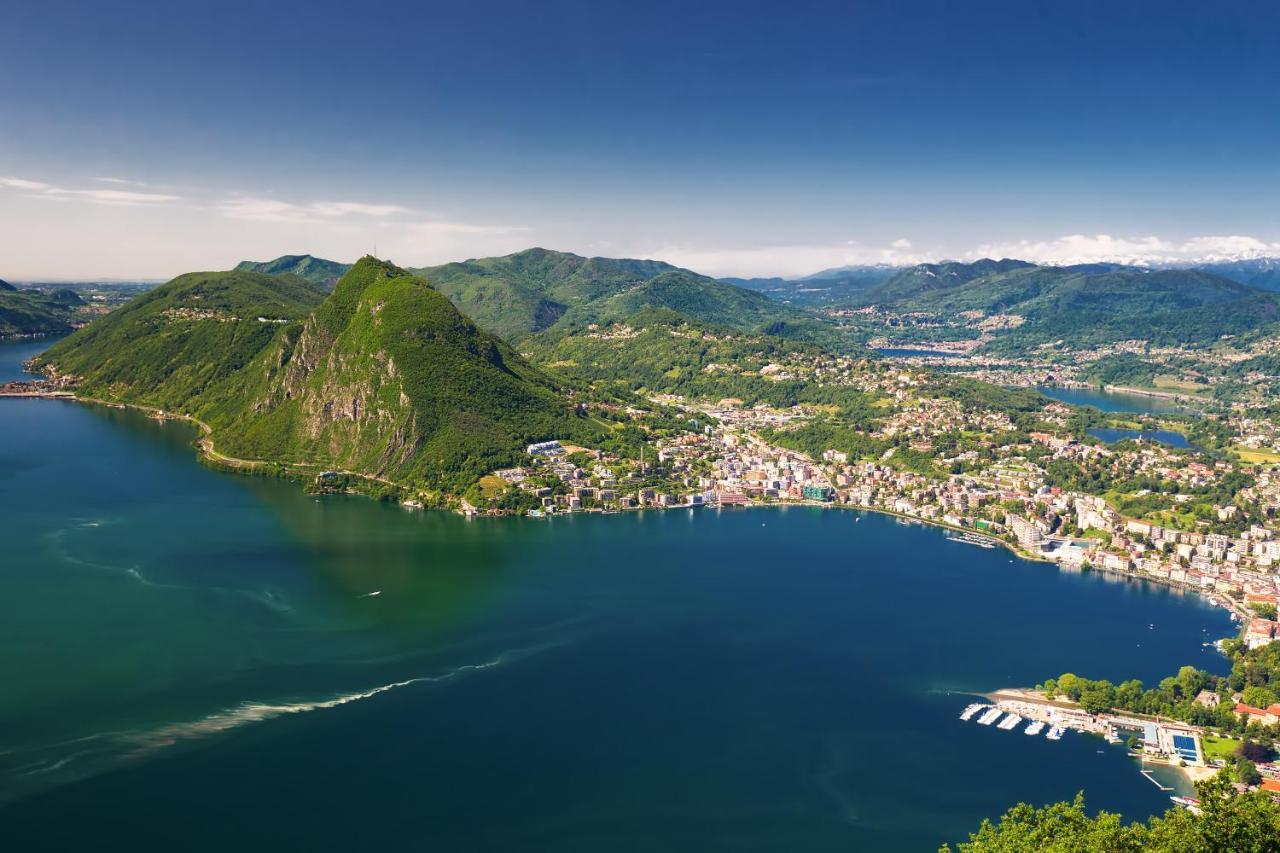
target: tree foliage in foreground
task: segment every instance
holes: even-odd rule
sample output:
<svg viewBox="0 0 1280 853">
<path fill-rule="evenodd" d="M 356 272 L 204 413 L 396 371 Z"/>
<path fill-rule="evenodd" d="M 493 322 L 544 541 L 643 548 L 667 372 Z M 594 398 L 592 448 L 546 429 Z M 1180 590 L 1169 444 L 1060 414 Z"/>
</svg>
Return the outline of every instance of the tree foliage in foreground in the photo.
<svg viewBox="0 0 1280 853">
<path fill-rule="evenodd" d="M 1280 850 L 1280 805 L 1262 792 L 1239 794 L 1222 774 L 1196 784 L 1203 814 L 1179 808 L 1171 809 L 1162 817 L 1153 817 L 1146 823 L 1124 823 L 1119 815 L 1102 811 L 1095 817 L 1088 816 L 1082 792 L 1071 802 L 1062 802 L 1039 808 L 1020 802 L 994 823 L 986 820 L 968 841 L 957 845 L 959 853 L 1076 853 L 1150 851 L 1157 853 L 1272 853 Z M 952 851 L 951 845 L 943 845 L 941 851 Z"/>
</svg>

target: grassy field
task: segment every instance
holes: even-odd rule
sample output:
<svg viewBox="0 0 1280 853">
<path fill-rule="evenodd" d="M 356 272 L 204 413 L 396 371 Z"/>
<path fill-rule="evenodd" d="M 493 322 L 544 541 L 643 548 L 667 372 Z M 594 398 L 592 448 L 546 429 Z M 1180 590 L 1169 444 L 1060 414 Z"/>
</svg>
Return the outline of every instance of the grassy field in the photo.
<svg viewBox="0 0 1280 853">
<path fill-rule="evenodd" d="M 498 497 L 506 491 L 507 483 L 499 477 L 492 475 L 486 475 L 479 480 L 478 487 L 482 495 L 487 499 L 492 499 Z"/>
<path fill-rule="evenodd" d="M 1241 741 L 1229 738 L 1206 736 L 1201 740 L 1206 758 L 1210 760 L 1217 758 L 1225 759 L 1231 756 L 1240 745 Z"/>
<path fill-rule="evenodd" d="M 1251 464 L 1268 464 L 1280 462 L 1280 454 L 1267 450 L 1253 449 L 1237 445 L 1231 448 L 1232 451 L 1238 454 L 1243 462 Z"/>
<path fill-rule="evenodd" d="M 1189 394 L 1196 394 L 1209 389 L 1208 385 L 1184 380 L 1175 375 L 1163 374 L 1157 376 L 1153 383 L 1156 389 Z"/>
</svg>

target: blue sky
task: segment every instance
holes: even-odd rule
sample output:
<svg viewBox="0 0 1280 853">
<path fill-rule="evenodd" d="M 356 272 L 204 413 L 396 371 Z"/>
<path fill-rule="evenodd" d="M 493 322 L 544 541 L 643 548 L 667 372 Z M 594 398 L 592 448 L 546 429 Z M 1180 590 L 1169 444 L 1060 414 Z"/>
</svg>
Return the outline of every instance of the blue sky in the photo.
<svg viewBox="0 0 1280 853">
<path fill-rule="evenodd" d="M 487 3 L 70 3 L 44 1 L 5 3 L 0 31 L 0 277 L 158 276 L 304 250 L 346 261 L 374 247 L 402 264 L 432 263 L 541 245 L 589 254 L 656 256 L 715 274 L 796 274 L 845 263 L 1011 254 L 1044 259 L 1192 257 L 1240 253 L 1280 254 L 1280 61 L 1280 6 L 1272 3 L 1091 2 Z"/>
</svg>

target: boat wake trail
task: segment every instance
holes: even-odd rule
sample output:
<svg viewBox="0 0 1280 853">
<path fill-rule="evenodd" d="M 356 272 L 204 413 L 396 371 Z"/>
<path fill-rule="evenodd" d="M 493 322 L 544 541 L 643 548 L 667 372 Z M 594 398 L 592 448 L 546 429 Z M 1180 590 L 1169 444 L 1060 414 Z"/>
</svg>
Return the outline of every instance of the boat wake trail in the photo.
<svg viewBox="0 0 1280 853">
<path fill-rule="evenodd" d="M 171 746 L 182 741 L 209 737 L 249 724 L 263 722 L 282 716 L 335 708 L 417 684 L 434 684 L 454 680 L 467 674 L 497 667 L 530 650 L 521 650 L 514 652 L 507 652 L 483 663 L 463 665 L 437 675 L 415 677 L 325 699 L 284 703 L 246 702 L 234 707 L 197 720 L 172 724 L 129 737 L 136 742 L 136 749 L 130 753 L 131 757 L 142 757 L 155 750 Z"/>
<path fill-rule="evenodd" d="M 418 676 L 321 698 L 273 702 L 247 701 L 196 719 L 171 723 L 152 728 L 98 733 L 62 742 L 0 751 L 0 804 L 49 788 L 97 775 L 126 763 L 144 759 L 162 750 L 218 736 L 241 727 L 287 716 L 332 709 L 417 685 L 441 685 L 531 656 L 556 644 L 509 650 L 479 663 L 461 665 L 435 674 Z"/>
</svg>

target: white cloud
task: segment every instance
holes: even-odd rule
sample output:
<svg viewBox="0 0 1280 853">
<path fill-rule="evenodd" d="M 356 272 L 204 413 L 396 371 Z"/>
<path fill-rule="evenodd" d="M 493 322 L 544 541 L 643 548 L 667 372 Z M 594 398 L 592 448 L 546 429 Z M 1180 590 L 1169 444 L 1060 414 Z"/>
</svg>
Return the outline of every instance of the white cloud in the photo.
<svg viewBox="0 0 1280 853">
<path fill-rule="evenodd" d="M 908 265 L 920 262 L 932 256 L 925 252 L 912 252 L 910 241 L 898 240 L 885 247 L 863 246 L 853 241 L 840 245 L 790 245 L 714 250 L 697 249 L 686 246 L 667 246 L 645 255 L 713 276 L 776 276 L 799 277 L 830 268 L 859 265 Z"/>
<path fill-rule="evenodd" d="M 372 204 L 356 202 L 343 202 L 324 201 L 311 204 L 308 209 L 321 216 L 335 216 L 358 215 L 380 217 L 410 213 L 410 209 L 395 204 Z"/>
<path fill-rule="evenodd" d="M 377 204 L 348 201 L 324 201 L 302 204 L 275 199 L 250 196 L 233 196 L 217 204 L 219 211 L 230 218 L 264 221 L 289 222 L 319 222 L 353 216 L 383 218 L 414 212 L 409 208 L 393 204 Z"/>
<path fill-rule="evenodd" d="M 301 207 L 284 201 L 243 196 L 236 196 L 217 204 L 217 209 L 227 217 L 238 219 L 282 222 L 303 221 L 308 218 Z"/>
<path fill-rule="evenodd" d="M 17 189 L 36 190 L 44 190 L 49 189 L 49 185 L 42 182 L 34 181 L 13 177 L 0 177 L 0 186 Z"/>
<path fill-rule="evenodd" d="M 1068 264 L 1107 262 L 1134 264 L 1164 264 L 1201 262 L 1266 256 L 1280 254 L 1280 243 L 1268 243 L 1253 237 L 1236 235 L 1194 237 L 1180 242 L 1153 236 L 1131 237 L 1117 237 L 1105 234 L 1089 235 L 1075 234 L 1044 241 L 1016 241 L 984 244 L 964 254 L 964 258 L 1016 258 L 1039 263 Z"/>
<path fill-rule="evenodd" d="M 141 182 L 118 178 L 116 177 L 97 177 L 93 180 L 104 183 L 123 185 L 142 185 Z"/>
<path fill-rule="evenodd" d="M 181 200 L 180 196 L 167 194 L 103 189 L 81 190 L 50 188 L 44 191 L 50 195 L 83 198 L 96 203 L 122 205 L 143 205 L 167 203 Z"/>
<path fill-rule="evenodd" d="M 182 200 L 179 196 L 167 194 L 110 189 L 71 189 L 54 186 L 44 182 L 11 177 L 0 177 L 0 187 L 32 191 L 47 198 L 81 198 L 98 204 L 125 205 L 157 204 Z"/>
</svg>

